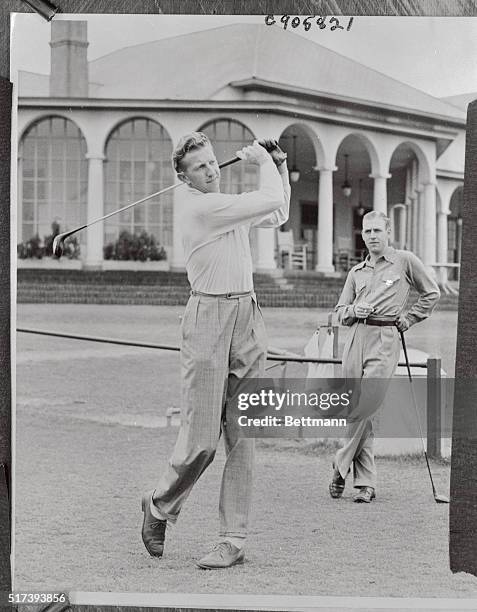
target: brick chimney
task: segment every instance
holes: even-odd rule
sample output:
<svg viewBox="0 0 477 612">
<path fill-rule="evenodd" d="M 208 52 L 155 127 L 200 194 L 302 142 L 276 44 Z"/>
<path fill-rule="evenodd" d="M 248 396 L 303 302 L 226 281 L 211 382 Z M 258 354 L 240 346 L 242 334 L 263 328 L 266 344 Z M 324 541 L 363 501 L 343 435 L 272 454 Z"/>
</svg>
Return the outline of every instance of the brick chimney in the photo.
<svg viewBox="0 0 477 612">
<path fill-rule="evenodd" d="M 87 36 L 87 21 L 74 21 L 52 20 L 51 25 L 51 40 L 50 45 L 51 51 L 50 93 L 51 97 L 88 97 L 88 73 L 87 50 L 88 45 Z"/>
</svg>

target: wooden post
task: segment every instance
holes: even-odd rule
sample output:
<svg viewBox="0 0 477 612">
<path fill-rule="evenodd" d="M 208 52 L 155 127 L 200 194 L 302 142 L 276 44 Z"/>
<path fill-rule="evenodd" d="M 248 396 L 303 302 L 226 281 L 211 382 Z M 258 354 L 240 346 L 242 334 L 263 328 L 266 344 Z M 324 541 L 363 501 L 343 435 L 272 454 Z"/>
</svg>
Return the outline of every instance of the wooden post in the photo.
<svg viewBox="0 0 477 612">
<path fill-rule="evenodd" d="M 441 458 L 441 359 L 439 358 L 429 358 L 427 361 L 427 453 L 429 457 L 437 458 Z"/>
<path fill-rule="evenodd" d="M 477 194 L 477 100 L 468 105 L 467 119 L 464 186 L 461 278 L 458 317 L 453 418 L 449 528 L 449 542 L 450 568 L 452 572 L 466 572 L 477 576 L 477 538 L 473 536 L 477 531 L 477 422 L 475 408 L 477 400 L 477 348 L 475 340 L 477 331 L 477 320 L 475 314 L 475 306 L 477 299 L 477 270 L 475 264 L 475 246 L 477 238 L 477 216 L 474 211 Z"/>
<path fill-rule="evenodd" d="M 177 415 L 181 413 L 181 412 L 180 408 L 172 406 L 173 407 L 169 407 L 166 411 L 166 426 L 169 427 L 172 425 L 172 419 L 173 415 Z"/>
</svg>

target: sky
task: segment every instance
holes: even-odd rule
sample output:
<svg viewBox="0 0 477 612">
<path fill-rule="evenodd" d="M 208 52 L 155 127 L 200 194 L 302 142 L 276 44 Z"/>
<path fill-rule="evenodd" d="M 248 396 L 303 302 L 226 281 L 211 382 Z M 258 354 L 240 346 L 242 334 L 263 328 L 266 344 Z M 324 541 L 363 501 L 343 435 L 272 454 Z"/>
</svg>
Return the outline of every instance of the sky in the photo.
<svg viewBox="0 0 477 612">
<path fill-rule="evenodd" d="M 316 17 L 307 33 L 302 23 L 294 29 L 288 24 L 287 31 L 291 36 L 300 35 L 400 81 L 438 97 L 477 92 L 477 17 L 361 17 L 354 17 L 350 30 L 330 30 L 329 18 L 327 27 L 322 29 L 316 25 Z M 264 23 L 266 16 L 158 15 L 83 15 L 74 17 L 88 20 L 88 60 L 94 60 L 117 49 L 173 36 L 235 23 Z M 49 74 L 49 54 L 50 24 L 37 14 L 16 14 L 12 20 L 11 45 L 11 57 L 12 79 L 16 69 Z M 340 24 L 347 26 L 350 18 L 340 17 Z M 55 19 L 72 19 L 73 15 L 55 16 Z M 275 27 L 284 27 L 277 14 Z"/>
</svg>

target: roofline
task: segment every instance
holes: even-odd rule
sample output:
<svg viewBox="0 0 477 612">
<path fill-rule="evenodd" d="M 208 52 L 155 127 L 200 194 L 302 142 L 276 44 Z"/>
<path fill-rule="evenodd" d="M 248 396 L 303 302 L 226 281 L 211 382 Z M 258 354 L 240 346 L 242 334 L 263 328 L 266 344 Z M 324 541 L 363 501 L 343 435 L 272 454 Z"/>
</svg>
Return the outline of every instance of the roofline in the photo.
<svg viewBox="0 0 477 612">
<path fill-rule="evenodd" d="M 88 61 L 88 65 L 89 65 L 123 51 L 129 50 L 143 46 L 162 43 L 167 41 L 168 42 L 174 39 L 185 38 L 210 32 L 214 30 L 218 30 L 231 27 L 242 26 L 261 26 L 263 23 L 250 24 L 243 22 L 236 22 L 218 26 L 214 26 L 209 28 L 194 30 L 180 34 L 174 34 L 153 40 L 133 44 L 117 48 L 102 55 Z"/>
<path fill-rule="evenodd" d="M 380 120 L 369 117 L 354 117 L 344 110 L 336 109 L 313 108 L 281 101 L 219 100 L 171 100 L 87 98 L 22 97 L 18 99 L 18 109 L 34 108 L 52 110 L 66 109 L 131 110 L 169 110 L 185 112 L 209 111 L 260 112 L 267 115 L 275 113 L 300 119 L 315 120 L 323 122 L 357 127 L 381 132 L 415 136 L 433 140 L 446 140 L 450 143 L 454 140 L 458 133 L 455 128 L 429 125 L 408 125 L 404 122 L 398 123 L 395 118 L 384 118 Z M 465 125 L 455 126 L 462 129 Z"/>
<path fill-rule="evenodd" d="M 434 96 L 423 90 L 402 81 L 382 71 L 372 67 L 334 49 L 330 48 L 315 41 L 301 36 L 296 32 L 288 29 L 288 35 L 294 36 L 298 44 L 298 39 L 303 46 L 312 46 L 316 48 L 322 49 L 341 58 L 345 61 L 350 62 L 367 70 L 376 74 L 381 78 L 392 81 L 397 84 L 432 99 L 451 106 L 458 109 L 455 105 L 446 101 L 444 96 L 440 97 Z M 201 30 L 196 30 L 182 34 L 177 34 L 158 39 L 135 44 L 125 47 L 121 47 L 112 51 L 89 62 L 91 64 L 119 52 L 137 47 L 160 43 L 171 40 L 193 36 L 229 28 L 245 27 L 256 30 L 256 34 L 255 45 L 257 45 L 263 33 L 270 30 L 264 23 L 249 23 L 238 21 L 236 22 L 212 27 Z M 256 55 L 257 47 L 255 46 L 253 57 L 253 65 L 255 70 L 257 66 L 257 57 Z"/>
<path fill-rule="evenodd" d="M 337 101 L 353 107 L 369 108 L 370 107 L 390 111 L 397 114 L 412 115 L 421 118 L 422 117 L 444 122 L 448 124 L 465 127 L 466 123 L 465 112 L 461 111 L 463 116 L 461 119 L 454 117 L 421 111 L 362 99 L 339 95 L 328 92 L 321 92 L 317 91 L 281 83 L 272 82 L 265 79 L 254 77 L 250 77 L 252 78 L 229 82 L 230 86 L 246 90 L 267 90 L 286 95 L 292 93 L 314 99 L 329 101 Z M 437 102 L 448 105 L 453 109 L 460 110 L 455 106 L 436 97 Z M 419 90 L 421 94 L 428 95 Z"/>
<path fill-rule="evenodd" d="M 50 73 L 43 73 L 26 70 L 20 69 L 16 71 L 19 75 L 22 74 L 31 74 L 37 76 L 49 78 L 50 77 Z"/>
</svg>

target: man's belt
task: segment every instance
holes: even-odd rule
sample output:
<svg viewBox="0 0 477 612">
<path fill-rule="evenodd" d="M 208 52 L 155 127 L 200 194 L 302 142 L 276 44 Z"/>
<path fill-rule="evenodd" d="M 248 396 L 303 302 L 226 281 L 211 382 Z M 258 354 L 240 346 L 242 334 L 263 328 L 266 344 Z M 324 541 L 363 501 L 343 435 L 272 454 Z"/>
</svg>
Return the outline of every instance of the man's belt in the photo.
<svg viewBox="0 0 477 612">
<path fill-rule="evenodd" d="M 368 318 L 366 319 L 358 319 L 358 323 L 361 323 L 372 326 L 396 326 L 396 320 Z"/>
<path fill-rule="evenodd" d="M 213 294 L 202 292 L 195 290 L 191 290 L 191 295 L 193 296 L 197 295 L 202 296 L 213 298 L 224 298 L 231 299 L 245 297 L 254 296 L 254 290 L 249 291 L 245 292 L 232 292 L 220 294 Z"/>
</svg>

